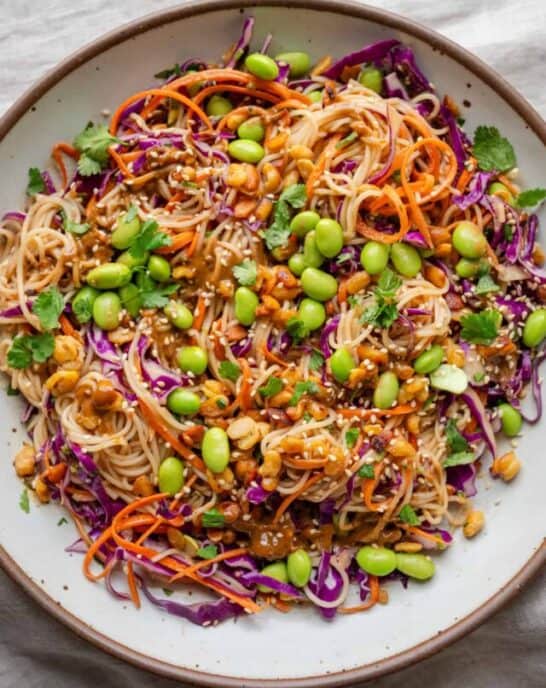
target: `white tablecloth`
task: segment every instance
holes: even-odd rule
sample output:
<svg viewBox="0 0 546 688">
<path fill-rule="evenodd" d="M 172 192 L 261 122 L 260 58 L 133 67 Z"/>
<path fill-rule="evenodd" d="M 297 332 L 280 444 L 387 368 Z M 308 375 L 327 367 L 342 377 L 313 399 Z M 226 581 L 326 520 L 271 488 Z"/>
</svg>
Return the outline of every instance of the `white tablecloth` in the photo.
<svg viewBox="0 0 546 688">
<path fill-rule="evenodd" d="M 540 688 L 546 684 L 546 577 L 543 573 L 520 595 L 518 599 L 472 634 L 441 653 L 413 667 L 373 683 L 376 688 Z M 176 684 L 137 670 L 96 650 L 49 617 L 0 571 L 0 688 L 103 688 L 175 688 Z M 0 114 L 40 76 L 76 48 L 124 22 L 176 4 L 167 0 L 0 0 Z M 543 115 L 546 111 L 546 91 L 544 83 L 546 12 L 543 0 L 520 0 L 516 3 L 505 0 L 388 0 L 368 3 L 401 13 L 434 28 L 474 52 L 504 75 Z"/>
</svg>

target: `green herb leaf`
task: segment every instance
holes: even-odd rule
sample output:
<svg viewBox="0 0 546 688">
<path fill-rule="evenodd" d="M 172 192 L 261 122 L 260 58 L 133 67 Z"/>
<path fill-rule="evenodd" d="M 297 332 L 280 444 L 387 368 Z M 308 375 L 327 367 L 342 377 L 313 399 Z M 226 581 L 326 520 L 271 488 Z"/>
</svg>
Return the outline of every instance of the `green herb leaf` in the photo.
<svg viewBox="0 0 546 688">
<path fill-rule="evenodd" d="M 240 285 L 245 286 L 251 286 L 255 284 L 257 277 L 257 266 L 255 261 L 246 258 L 242 263 L 233 267 L 233 275 Z"/>
<path fill-rule="evenodd" d="M 53 286 L 47 290 L 39 294 L 32 306 L 32 312 L 37 315 L 44 330 L 51 330 L 59 326 L 59 317 L 63 310 L 64 306 L 64 302 L 61 294 L 57 288 Z"/>
<path fill-rule="evenodd" d="M 294 406 L 298 404 L 301 398 L 305 394 L 316 394 L 319 390 L 318 386 L 315 382 L 311 381 L 301 381 L 297 382 L 294 388 L 294 392 L 289 402 L 289 406 Z"/>
<path fill-rule="evenodd" d="M 227 407 L 227 402 L 222 398 L 220 397 L 216 399 L 216 402 L 215 402 L 218 408 L 223 409 Z"/>
<path fill-rule="evenodd" d="M 475 459 L 474 452 L 460 451 L 449 455 L 443 462 L 443 466 L 446 468 L 448 467 L 468 464 L 472 463 Z"/>
<path fill-rule="evenodd" d="M 39 169 L 35 167 L 28 169 L 28 183 L 26 193 L 30 196 L 36 195 L 37 193 L 41 193 L 45 191 L 45 183 L 42 177 L 41 173 Z"/>
<path fill-rule="evenodd" d="M 61 517 L 57 523 L 58 528 L 60 526 L 68 523 L 67 519 L 65 517 Z"/>
<path fill-rule="evenodd" d="M 160 285 L 144 290 L 140 294 L 141 307 L 146 308 L 161 308 L 167 305 L 169 301 L 169 296 L 178 290 L 179 286 L 178 284 L 172 283 L 173 284 Z"/>
<path fill-rule="evenodd" d="M 172 596 L 174 593 L 174 591 L 170 589 L 164 588 L 162 588 L 163 593 L 168 597 Z"/>
<path fill-rule="evenodd" d="M 546 199 L 546 189 L 542 188 L 534 188 L 521 192 L 518 196 L 516 200 L 516 205 L 521 208 L 530 207 L 534 207 Z"/>
<path fill-rule="evenodd" d="M 309 364 L 309 369 L 315 371 L 320 369 L 324 366 L 325 359 L 322 353 L 317 349 L 313 348 L 310 355 Z"/>
<path fill-rule="evenodd" d="M 402 284 L 402 279 L 398 275 L 388 268 L 386 268 L 381 274 L 375 290 L 376 295 L 381 296 L 385 298 L 394 297 L 396 293 Z"/>
<path fill-rule="evenodd" d="M 363 464 L 358 471 L 358 476 L 362 478 L 371 479 L 375 477 L 374 467 L 373 464 Z"/>
<path fill-rule="evenodd" d="M 103 166 L 101 163 L 95 160 L 90 156 L 84 153 L 82 153 L 78 161 L 77 166 L 78 172 L 83 176 L 91 176 L 96 175 L 101 173 Z"/>
<path fill-rule="evenodd" d="M 221 361 L 219 368 L 219 373 L 221 377 L 228 379 L 234 382 L 240 377 L 241 373 L 240 367 L 236 364 L 230 361 Z"/>
<path fill-rule="evenodd" d="M 341 149 L 345 147 L 355 140 L 358 136 L 357 132 L 353 131 L 342 139 L 336 143 L 336 149 Z"/>
<path fill-rule="evenodd" d="M 137 259 L 141 259 L 145 257 L 146 253 L 164 246 L 169 246 L 172 242 L 171 237 L 158 229 L 158 223 L 152 219 L 148 219 L 143 223 L 139 233 L 133 240 L 128 250 L 131 256 Z"/>
<path fill-rule="evenodd" d="M 506 223 L 503 227 L 503 236 L 505 240 L 509 242 L 512 241 L 514 228 L 510 225 Z"/>
<path fill-rule="evenodd" d="M 306 189 L 304 184 L 295 184 L 286 188 L 280 195 L 279 202 L 288 204 L 293 208 L 297 209 L 303 207 L 307 200 Z"/>
<path fill-rule="evenodd" d="M 206 560 L 214 558 L 218 552 L 218 548 L 214 545 L 211 544 L 204 547 L 199 548 L 196 553 L 196 555 Z"/>
<path fill-rule="evenodd" d="M 154 73 L 154 78 L 164 80 L 169 78 L 172 76 L 181 76 L 182 74 L 181 68 L 180 64 L 176 63 L 173 67 L 167 68 L 155 74 Z"/>
<path fill-rule="evenodd" d="M 399 513 L 399 519 L 404 522 L 410 525 L 420 525 L 420 520 L 411 505 L 407 504 L 402 507 Z"/>
<path fill-rule="evenodd" d="M 358 439 L 360 433 L 357 428 L 351 428 L 345 432 L 345 442 L 348 448 L 354 447 Z"/>
<path fill-rule="evenodd" d="M 115 143 L 122 143 L 117 137 L 111 135 L 106 125 L 102 124 L 94 125 L 90 122 L 85 129 L 74 139 L 74 146 L 81 154 L 78 164 L 78 170 L 82 176 L 87 176 L 100 173 L 103 167 L 108 163 L 109 155 L 108 148 Z"/>
<path fill-rule="evenodd" d="M 81 325 L 90 321 L 92 317 L 92 303 L 90 299 L 85 299 L 80 298 L 77 302 L 72 302 L 72 310 L 76 318 Z"/>
<path fill-rule="evenodd" d="M 446 441 L 451 452 L 454 453 L 464 452 L 468 451 L 470 445 L 458 429 L 454 419 L 449 419 L 446 425 L 445 431 L 446 437 Z"/>
<path fill-rule="evenodd" d="M 215 508 L 213 508 L 203 514 L 202 519 L 202 523 L 203 527 L 208 528 L 220 528 L 224 526 L 225 522 L 225 517 L 220 511 Z"/>
<path fill-rule="evenodd" d="M 501 172 L 509 170 L 515 167 L 517 163 L 515 153 L 511 144 L 506 138 L 502 137 L 499 131 L 496 127 L 488 126 L 478 126 L 474 136 L 473 154 L 477 161 L 480 168 L 487 171 L 494 170 Z"/>
<path fill-rule="evenodd" d="M 80 224 L 73 221 L 69 219 L 64 211 L 61 211 L 61 215 L 63 220 L 63 229 L 67 232 L 77 235 L 82 235 L 86 233 L 90 228 L 90 224 L 86 223 Z"/>
<path fill-rule="evenodd" d="M 289 227 L 290 215 L 289 205 L 293 208 L 300 208 L 304 206 L 307 199 L 306 194 L 305 185 L 301 184 L 294 184 L 284 190 L 275 205 L 273 222 L 268 229 L 262 232 L 262 236 L 265 240 L 269 250 L 286 245 L 291 232 Z"/>
<path fill-rule="evenodd" d="M 488 272 L 487 274 L 481 276 L 478 281 L 475 288 L 475 294 L 482 295 L 499 291 L 501 287 L 495 282 Z"/>
<path fill-rule="evenodd" d="M 490 345 L 494 341 L 498 334 L 498 328 L 502 320 L 502 316 L 499 311 L 492 309 L 488 309 L 478 313 L 473 313 L 463 316 L 460 321 L 462 326 L 460 337 L 469 342 L 486 345 Z"/>
<path fill-rule="evenodd" d="M 296 341 L 300 341 L 306 337 L 309 333 L 309 332 L 303 321 L 295 317 L 288 319 L 286 326 L 286 330 L 291 337 Z"/>
<path fill-rule="evenodd" d="M 20 393 L 19 390 L 12 387 L 11 384 L 8 384 L 8 386 L 6 390 L 7 396 L 19 396 Z"/>
<path fill-rule="evenodd" d="M 30 505 L 28 491 L 25 487 L 20 496 L 19 502 L 19 506 L 21 510 L 28 514 L 30 511 Z"/>
<path fill-rule="evenodd" d="M 7 360 L 10 367 L 18 369 L 24 369 L 31 365 L 32 362 L 42 363 L 53 354 L 54 346 L 54 337 L 49 333 L 34 335 L 24 335 L 16 337 L 13 341 L 8 353 Z"/>
<path fill-rule="evenodd" d="M 280 392 L 284 387 L 284 383 L 281 378 L 274 377 L 270 377 L 265 385 L 258 389 L 263 398 L 274 396 Z"/>
<path fill-rule="evenodd" d="M 398 310 L 396 305 L 392 303 L 386 303 L 382 297 L 377 297 L 376 304 L 366 309 L 361 317 L 361 322 L 372 324 L 377 327 L 386 329 L 390 327 L 398 317 Z"/>
</svg>

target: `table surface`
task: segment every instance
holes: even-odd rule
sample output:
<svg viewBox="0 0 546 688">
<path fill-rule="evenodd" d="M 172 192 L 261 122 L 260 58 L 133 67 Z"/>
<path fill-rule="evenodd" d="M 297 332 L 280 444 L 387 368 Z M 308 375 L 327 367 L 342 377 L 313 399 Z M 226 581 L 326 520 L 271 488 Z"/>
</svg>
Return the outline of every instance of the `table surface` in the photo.
<svg viewBox="0 0 546 688">
<path fill-rule="evenodd" d="M 414 667 L 374 682 L 374 688 L 421 688 L 423 684 L 432 688 L 538 688 L 543 686 L 546 673 L 546 576 L 544 572 L 512 603 L 473 633 L 444 651 Z M 0 571 L 0 685 L 4 688 L 97 688 L 145 687 L 172 688 L 180 684 L 152 676 L 108 656 L 77 637 L 47 615 Z M 123 23 L 153 11 L 171 7 L 176 3 L 163 0 L 84 0 L 42 0 L 41 4 L 28 0 L 0 0 L 0 39 L 3 49 L 0 64 L 0 115 L 38 78 L 73 50 Z M 546 93 L 543 80 L 543 70 L 546 59 L 544 37 L 546 14 L 542 0 L 522 0 L 516 5 L 506 0 L 442 2 L 435 0 L 389 0 L 369 3 L 403 14 L 437 30 L 476 54 L 503 74 L 543 115 L 546 111 Z"/>
</svg>

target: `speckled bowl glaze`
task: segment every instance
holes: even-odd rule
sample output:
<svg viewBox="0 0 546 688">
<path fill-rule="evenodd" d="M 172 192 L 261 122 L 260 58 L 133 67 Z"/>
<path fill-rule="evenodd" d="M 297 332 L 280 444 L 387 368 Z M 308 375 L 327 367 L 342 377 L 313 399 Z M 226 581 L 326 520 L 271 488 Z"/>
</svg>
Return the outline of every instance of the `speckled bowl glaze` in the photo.
<svg viewBox="0 0 546 688">
<path fill-rule="evenodd" d="M 486 531 L 472 542 L 457 537 L 453 547 L 438 558 L 436 578 L 423 585 L 414 582 L 407 591 L 394 584 L 389 587 L 390 603 L 364 614 L 340 617 L 324 623 L 311 608 L 284 615 L 272 611 L 202 630 L 145 604 L 140 611 L 113 599 L 102 586 L 90 583 L 81 574 L 81 556 L 65 554 L 65 548 L 76 536 L 71 525 L 57 526 L 62 513 L 58 506 L 43 507 L 32 501 L 29 515 L 17 506 L 21 489 L 10 463 L 24 436 L 18 421 L 20 410 L 17 400 L 1 394 L 3 473 L 0 482 L 0 561 L 7 572 L 50 613 L 97 646 L 146 669 L 190 683 L 204 686 L 297 688 L 350 685 L 395 670 L 437 651 L 483 622 L 522 587 L 545 561 L 544 543 L 546 463 L 543 459 L 544 423 L 527 428 L 517 450 L 524 464 L 521 474 L 508 486 L 483 475 L 477 505 L 486 512 Z M 52 144 L 61 139 L 70 140 L 89 119 L 99 120 L 102 112 L 153 81 L 152 74 L 191 55 L 215 60 L 239 35 L 243 14 L 256 16 L 255 45 L 270 32 L 275 36 L 273 50 L 304 48 L 317 58 L 327 53 L 339 56 L 375 40 L 396 36 L 415 50 L 419 63 L 441 93 L 448 93 L 460 104 L 470 132 L 479 123 L 495 124 L 515 145 L 524 184 L 535 186 L 543 182 L 545 129 L 543 121 L 513 88 L 479 60 L 441 36 L 402 17 L 351 2 L 320 0 L 257 3 L 194 1 L 127 25 L 92 43 L 62 63 L 19 100 L 0 122 L 0 211 L 22 205 L 28 167 L 45 164 Z"/>
</svg>

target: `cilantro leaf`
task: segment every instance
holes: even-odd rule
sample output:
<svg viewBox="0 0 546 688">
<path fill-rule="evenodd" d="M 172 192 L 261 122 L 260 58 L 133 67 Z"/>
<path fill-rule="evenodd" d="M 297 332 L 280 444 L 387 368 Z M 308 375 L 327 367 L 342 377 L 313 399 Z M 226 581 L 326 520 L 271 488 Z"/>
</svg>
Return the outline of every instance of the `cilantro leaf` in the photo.
<svg viewBox="0 0 546 688">
<path fill-rule="evenodd" d="M 377 327 L 386 329 L 390 327 L 398 317 L 398 310 L 395 304 L 386 303 L 381 297 L 378 297 L 375 305 L 370 307 L 365 310 L 361 317 L 361 323 L 370 323 Z"/>
<path fill-rule="evenodd" d="M 290 213 L 289 206 L 296 209 L 304 206 L 307 199 L 305 185 L 301 184 L 294 184 L 284 190 L 275 204 L 273 223 L 262 234 L 263 237 L 269 250 L 286 245 L 291 233 L 289 225 L 290 217 Z"/>
<path fill-rule="evenodd" d="M 410 525 L 420 525 L 420 520 L 411 505 L 407 504 L 402 507 L 399 513 L 399 519 L 404 522 Z"/>
<path fill-rule="evenodd" d="M 6 390 L 7 396 L 17 396 L 20 394 L 19 390 L 12 387 L 11 384 L 8 384 L 8 386 Z"/>
<path fill-rule="evenodd" d="M 92 306 L 93 304 L 92 299 L 89 295 L 87 298 L 81 297 L 76 300 L 72 300 L 72 311 L 80 325 L 90 321 L 92 317 Z"/>
<path fill-rule="evenodd" d="M 317 349 L 312 349 L 310 356 L 309 365 L 309 369 L 314 371 L 320 369 L 324 365 L 325 359 L 322 353 Z"/>
<path fill-rule="evenodd" d="M 23 512 L 24 511 L 27 515 L 30 511 L 30 505 L 28 491 L 25 487 L 20 496 L 19 502 L 19 506 Z"/>
<path fill-rule="evenodd" d="M 479 313 L 473 313 L 463 316 L 460 321 L 462 326 L 460 337 L 463 339 L 473 343 L 489 345 L 494 341 L 498 334 L 498 328 L 502 319 L 502 315 L 496 310 L 490 308 Z"/>
<path fill-rule="evenodd" d="M 169 78 L 172 76 L 182 76 L 181 64 L 175 63 L 173 67 L 167 68 L 154 74 L 154 78 L 164 80 Z"/>
<path fill-rule="evenodd" d="M 77 168 L 79 173 L 83 176 L 91 176 L 96 175 L 101 173 L 102 169 L 102 164 L 94 159 L 88 155 L 83 153 L 80 157 L 78 161 Z"/>
<path fill-rule="evenodd" d="M 146 308 L 163 308 L 169 301 L 169 296 L 178 290 L 179 286 L 180 285 L 173 283 L 165 285 L 158 285 L 141 291 L 140 296 L 141 307 Z"/>
<path fill-rule="evenodd" d="M 37 315 L 44 330 L 51 330 L 59 326 L 59 317 L 63 310 L 64 306 L 64 302 L 61 294 L 57 288 L 53 286 L 47 290 L 39 294 L 32 306 L 32 312 Z"/>
<path fill-rule="evenodd" d="M 480 277 L 476 285 L 475 290 L 475 294 L 481 295 L 499 291 L 500 287 L 492 278 L 488 272 Z"/>
<path fill-rule="evenodd" d="M 514 229 L 511 225 L 507 224 L 504 224 L 503 229 L 503 236 L 506 242 L 511 242 L 513 238 Z"/>
<path fill-rule="evenodd" d="M 480 168 L 487 171 L 494 170 L 502 172 L 512 169 L 517 165 L 516 156 L 513 148 L 511 144 L 506 138 L 502 137 L 499 131 L 496 127 L 488 126 L 478 126 L 475 133 L 474 138 L 473 154 L 477 161 Z"/>
<path fill-rule="evenodd" d="M 144 258 L 147 252 L 152 251 L 163 246 L 169 246 L 172 242 L 171 237 L 163 232 L 158 230 L 158 223 L 152 219 L 148 219 L 143 224 L 140 231 L 132 241 L 128 251 L 133 258 L 140 259 Z"/>
<path fill-rule="evenodd" d="M 61 517 L 57 523 L 57 525 L 58 527 L 68 523 L 67 519 L 65 517 Z"/>
<path fill-rule="evenodd" d="M 534 207 L 546 199 L 546 189 L 542 188 L 534 188 L 521 192 L 518 196 L 516 200 L 516 205 L 520 208 L 530 207 Z"/>
<path fill-rule="evenodd" d="M 362 478 L 371 479 L 375 477 L 375 473 L 373 464 L 363 464 L 358 471 L 358 476 Z"/>
<path fill-rule="evenodd" d="M 202 515 L 202 525 L 206 528 L 220 528 L 224 526 L 225 522 L 225 515 L 215 508 L 209 510 Z"/>
<path fill-rule="evenodd" d="M 77 135 L 73 142 L 75 147 L 81 154 L 78 164 L 78 170 L 82 176 L 86 176 L 98 174 L 107 163 L 109 158 L 108 148 L 115 143 L 121 143 L 120 139 L 110 134 L 106 125 L 102 124 L 94 125 L 90 122 L 85 129 Z"/>
<path fill-rule="evenodd" d="M 245 286 L 251 286 L 255 284 L 257 277 L 257 266 L 255 261 L 246 259 L 241 263 L 233 267 L 233 275 L 240 285 Z"/>
<path fill-rule="evenodd" d="M 446 441 L 452 453 L 455 453 L 468 451 L 469 445 L 467 441 L 458 429 L 454 419 L 449 419 L 445 429 Z"/>
<path fill-rule="evenodd" d="M 280 195 L 279 202 L 288 204 L 293 208 L 298 209 L 304 206 L 307 200 L 306 189 L 304 184 L 295 184 L 286 188 Z"/>
<path fill-rule="evenodd" d="M 377 284 L 375 291 L 376 294 L 385 298 L 393 297 L 402 284 L 402 280 L 398 275 L 388 268 L 382 272 Z"/>
<path fill-rule="evenodd" d="M 30 196 L 36 195 L 37 193 L 41 193 L 45 191 L 45 183 L 42 177 L 41 173 L 39 169 L 35 167 L 28 169 L 28 183 L 26 193 Z"/>
<path fill-rule="evenodd" d="M 7 361 L 10 367 L 18 369 L 24 369 L 31 365 L 33 361 L 39 363 L 43 362 L 52 355 L 54 348 L 54 337 L 49 333 L 34 335 L 25 335 L 19 336 L 14 339 L 8 352 Z"/>
<path fill-rule="evenodd" d="M 351 428 L 345 432 L 345 442 L 348 448 L 354 447 L 358 439 L 359 435 L 359 430 L 356 428 Z"/>
<path fill-rule="evenodd" d="M 311 381 L 301 381 L 297 382 L 294 388 L 294 392 L 289 402 L 289 406 L 294 406 L 298 404 L 301 398 L 305 394 L 316 394 L 319 390 L 318 386 L 315 382 Z"/>
<path fill-rule="evenodd" d="M 357 131 L 353 131 L 336 143 L 336 149 L 341 149 L 347 146 L 348 145 L 358 137 Z"/>
<path fill-rule="evenodd" d="M 197 550 L 196 555 L 206 560 L 214 558 L 218 552 L 218 548 L 214 545 L 210 544 L 200 548 Z"/>
<path fill-rule="evenodd" d="M 305 338 L 309 333 L 309 331 L 302 320 L 296 317 L 292 317 L 287 321 L 286 326 L 286 330 L 291 337 L 295 340 L 298 341 Z"/>
<path fill-rule="evenodd" d="M 61 215 L 63 220 L 63 229 L 67 232 L 77 235 L 82 235 L 86 233 L 90 228 L 90 224 L 86 223 L 80 224 L 73 221 L 69 219 L 64 211 L 61 211 Z"/>
<path fill-rule="evenodd" d="M 284 387 L 284 383 L 281 378 L 274 377 L 270 377 L 265 385 L 257 389 L 264 398 L 274 396 L 280 392 Z"/>
<path fill-rule="evenodd" d="M 163 593 L 168 597 L 172 596 L 174 593 L 174 591 L 170 589 L 164 588 L 162 588 Z"/>
<path fill-rule="evenodd" d="M 219 368 L 219 373 L 221 377 L 228 379 L 235 383 L 241 374 L 241 370 L 238 365 L 230 361 L 221 361 Z"/>
<path fill-rule="evenodd" d="M 444 468 L 455 466 L 468 464 L 472 463 L 475 459 L 474 453 L 469 451 L 461 451 L 450 454 L 443 462 L 443 466 Z"/>
</svg>

